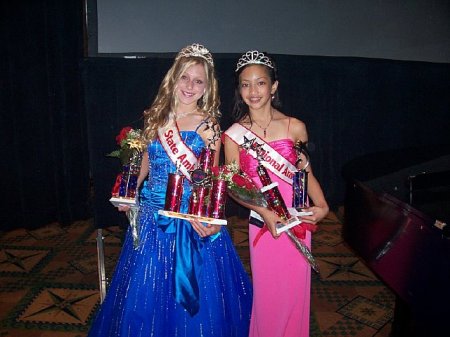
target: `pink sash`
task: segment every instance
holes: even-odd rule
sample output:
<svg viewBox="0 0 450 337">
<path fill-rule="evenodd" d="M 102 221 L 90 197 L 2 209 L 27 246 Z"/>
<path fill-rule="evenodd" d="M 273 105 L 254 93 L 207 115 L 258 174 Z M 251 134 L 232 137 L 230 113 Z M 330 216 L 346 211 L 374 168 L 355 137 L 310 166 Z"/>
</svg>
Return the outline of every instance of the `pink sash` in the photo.
<svg viewBox="0 0 450 337">
<path fill-rule="evenodd" d="M 274 149 L 266 142 L 251 131 L 240 124 L 235 123 L 224 133 L 237 144 L 242 145 L 246 139 L 256 139 L 257 143 L 262 145 L 262 150 L 264 151 L 262 164 L 269 170 L 287 183 L 292 185 L 294 173 L 297 171 L 296 167 Z M 256 152 L 250 148 L 249 153 L 255 158 L 257 158 Z"/>
</svg>

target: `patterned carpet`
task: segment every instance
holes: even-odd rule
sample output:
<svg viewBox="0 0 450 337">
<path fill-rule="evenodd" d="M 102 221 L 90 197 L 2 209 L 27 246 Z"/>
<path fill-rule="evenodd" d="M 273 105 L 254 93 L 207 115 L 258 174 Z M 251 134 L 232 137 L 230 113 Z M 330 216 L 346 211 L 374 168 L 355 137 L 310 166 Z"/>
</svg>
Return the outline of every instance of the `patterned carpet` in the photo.
<svg viewBox="0 0 450 337">
<path fill-rule="evenodd" d="M 91 321 L 100 301 L 97 255 L 97 239 L 98 231 L 93 226 L 91 221 L 79 221 L 65 228 L 55 223 L 36 230 L 19 229 L 7 232 L 0 232 L 0 337 L 85 337 Z M 313 275 L 312 290 L 311 337 L 345 336 L 362 337 L 370 336 L 385 337 L 389 336 L 393 316 L 394 296 L 365 266 L 344 243 L 341 237 L 341 223 L 335 214 L 330 213 L 313 236 L 313 253 L 318 261 L 322 273 Z M 104 239 L 106 276 L 110 276 L 120 251 L 123 232 L 119 227 L 113 226 L 102 230 Z M 247 230 L 245 220 L 233 217 L 228 219 L 233 241 L 250 275 Z"/>
</svg>

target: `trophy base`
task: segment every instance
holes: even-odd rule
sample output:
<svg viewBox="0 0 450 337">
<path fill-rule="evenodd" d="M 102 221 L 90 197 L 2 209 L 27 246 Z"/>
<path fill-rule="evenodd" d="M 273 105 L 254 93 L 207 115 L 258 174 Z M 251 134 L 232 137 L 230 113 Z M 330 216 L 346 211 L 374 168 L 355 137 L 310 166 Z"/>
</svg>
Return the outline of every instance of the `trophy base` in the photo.
<svg viewBox="0 0 450 337">
<path fill-rule="evenodd" d="M 288 208 L 289 213 L 292 217 L 287 220 L 286 224 L 279 224 L 279 226 L 276 230 L 278 235 L 279 234 L 285 232 L 285 231 L 298 225 L 302 223 L 301 217 L 303 216 L 310 215 L 314 214 L 310 211 L 300 211 L 294 208 Z M 261 227 L 264 225 L 264 221 L 262 217 L 256 212 L 255 211 L 251 211 L 250 216 L 250 218 L 253 218 L 257 220 L 261 223 Z"/>
<path fill-rule="evenodd" d="M 287 220 L 286 224 L 280 224 L 277 228 L 276 230 L 277 234 L 283 233 L 284 232 L 289 229 L 301 224 L 301 218 L 302 216 L 311 215 L 314 213 L 310 211 L 299 211 L 298 209 L 292 208 L 288 208 L 289 212 L 293 217 Z"/>
<path fill-rule="evenodd" d="M 299 218 L 295 216 L 287 220 L 286 224 L 278 224 L 276 230 L 277 234 L 279 234 L 285 232 L 285 231 L 294 227 L 300 224 L 301 224 L 301 219 L 299 219 Z"/>
<path fill-rule="evenodd" d="M 159 210 L 157 214 L 172 218 L 176 218 L 186 220 L 190 220 L 197 219 L 201 222 L 204 223 L 208 223 L 214 225 L 227 225 L 227 220 L 207 217 L 189 214 L 175 212 L 162 210 Z"/>
<path fill-rule="evenodd" d="M 294 216 L 298 216 L 299 217 L 312 215 L 314 213 L 311 211 L 302 211 L 301 209 L 297 208 L 288 208 L 289 213 Z"/>
<path fill-rule="evenodd" d="M 109 200 L 115 207 L 124 206 L 128 206 L 133 207 L 137 206 L 137 202 L 135 198 L 117 197 L 113 197 Z"/>
</svg>

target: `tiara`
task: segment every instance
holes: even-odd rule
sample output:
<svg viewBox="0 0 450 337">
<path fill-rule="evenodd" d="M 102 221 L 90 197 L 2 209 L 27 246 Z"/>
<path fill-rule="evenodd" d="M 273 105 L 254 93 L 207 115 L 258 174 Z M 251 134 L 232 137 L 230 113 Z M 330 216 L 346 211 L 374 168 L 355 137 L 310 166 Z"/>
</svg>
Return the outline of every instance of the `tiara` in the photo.
<svg viewBox="0 0 450 337">
<path fill-rule="evenodd" d="M 200 57 L 207 61 L 211 66 L 214 66 L 212 55 L 210 53 L 207 48 L 206 48 L 202 45 L 195 43 L 193 44 L 185 47 L 179 52 L 177 57 L 175 58 L 178 59 L 182 57 Z"/>
<path fill-rule="evenodd" d="M 238 61 L 235 72 L 236 72 L 241 68 L 249 64 L 259 64 L 264 65 L 273 69 L 274 67 L 271 60 L 263 53 L 256 50 L 252 50 L 247 52 L 241 56 L 241 57 Z"/>
</svg>

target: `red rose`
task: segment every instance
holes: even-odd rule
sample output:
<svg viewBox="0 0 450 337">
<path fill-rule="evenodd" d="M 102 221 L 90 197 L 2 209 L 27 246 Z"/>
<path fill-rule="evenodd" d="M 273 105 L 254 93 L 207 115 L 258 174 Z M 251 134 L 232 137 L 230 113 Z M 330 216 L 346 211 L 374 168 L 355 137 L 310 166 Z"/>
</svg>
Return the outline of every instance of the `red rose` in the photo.
<svg viewBox="0 0 450 337">
<path fill-rule="evenodd" d="M 245 179 L 245 185 L 246 189 L 250 189 L 249 190 L 256 188 L 255 187 L 254 183 L 250 180 L 249 179 Z"/>
<path fill-rule="evenodd" d="M 123 127 L 118 136 L 116 136 L 116 141 L 119 146 L 121 145 L 122 140 L 126 139 L 127 135 L 132 129 L 132 127 L 131 127 L 127 126 L 129 127 Z"/>
<path fill-rule="evenodd" d="M 246 185 L 246 179 L 239 175 L 235 174 L 234 176 L 233 174 L 232 180 L 234 183 L 240 187 L 245 187 Z"/>
</svg>

